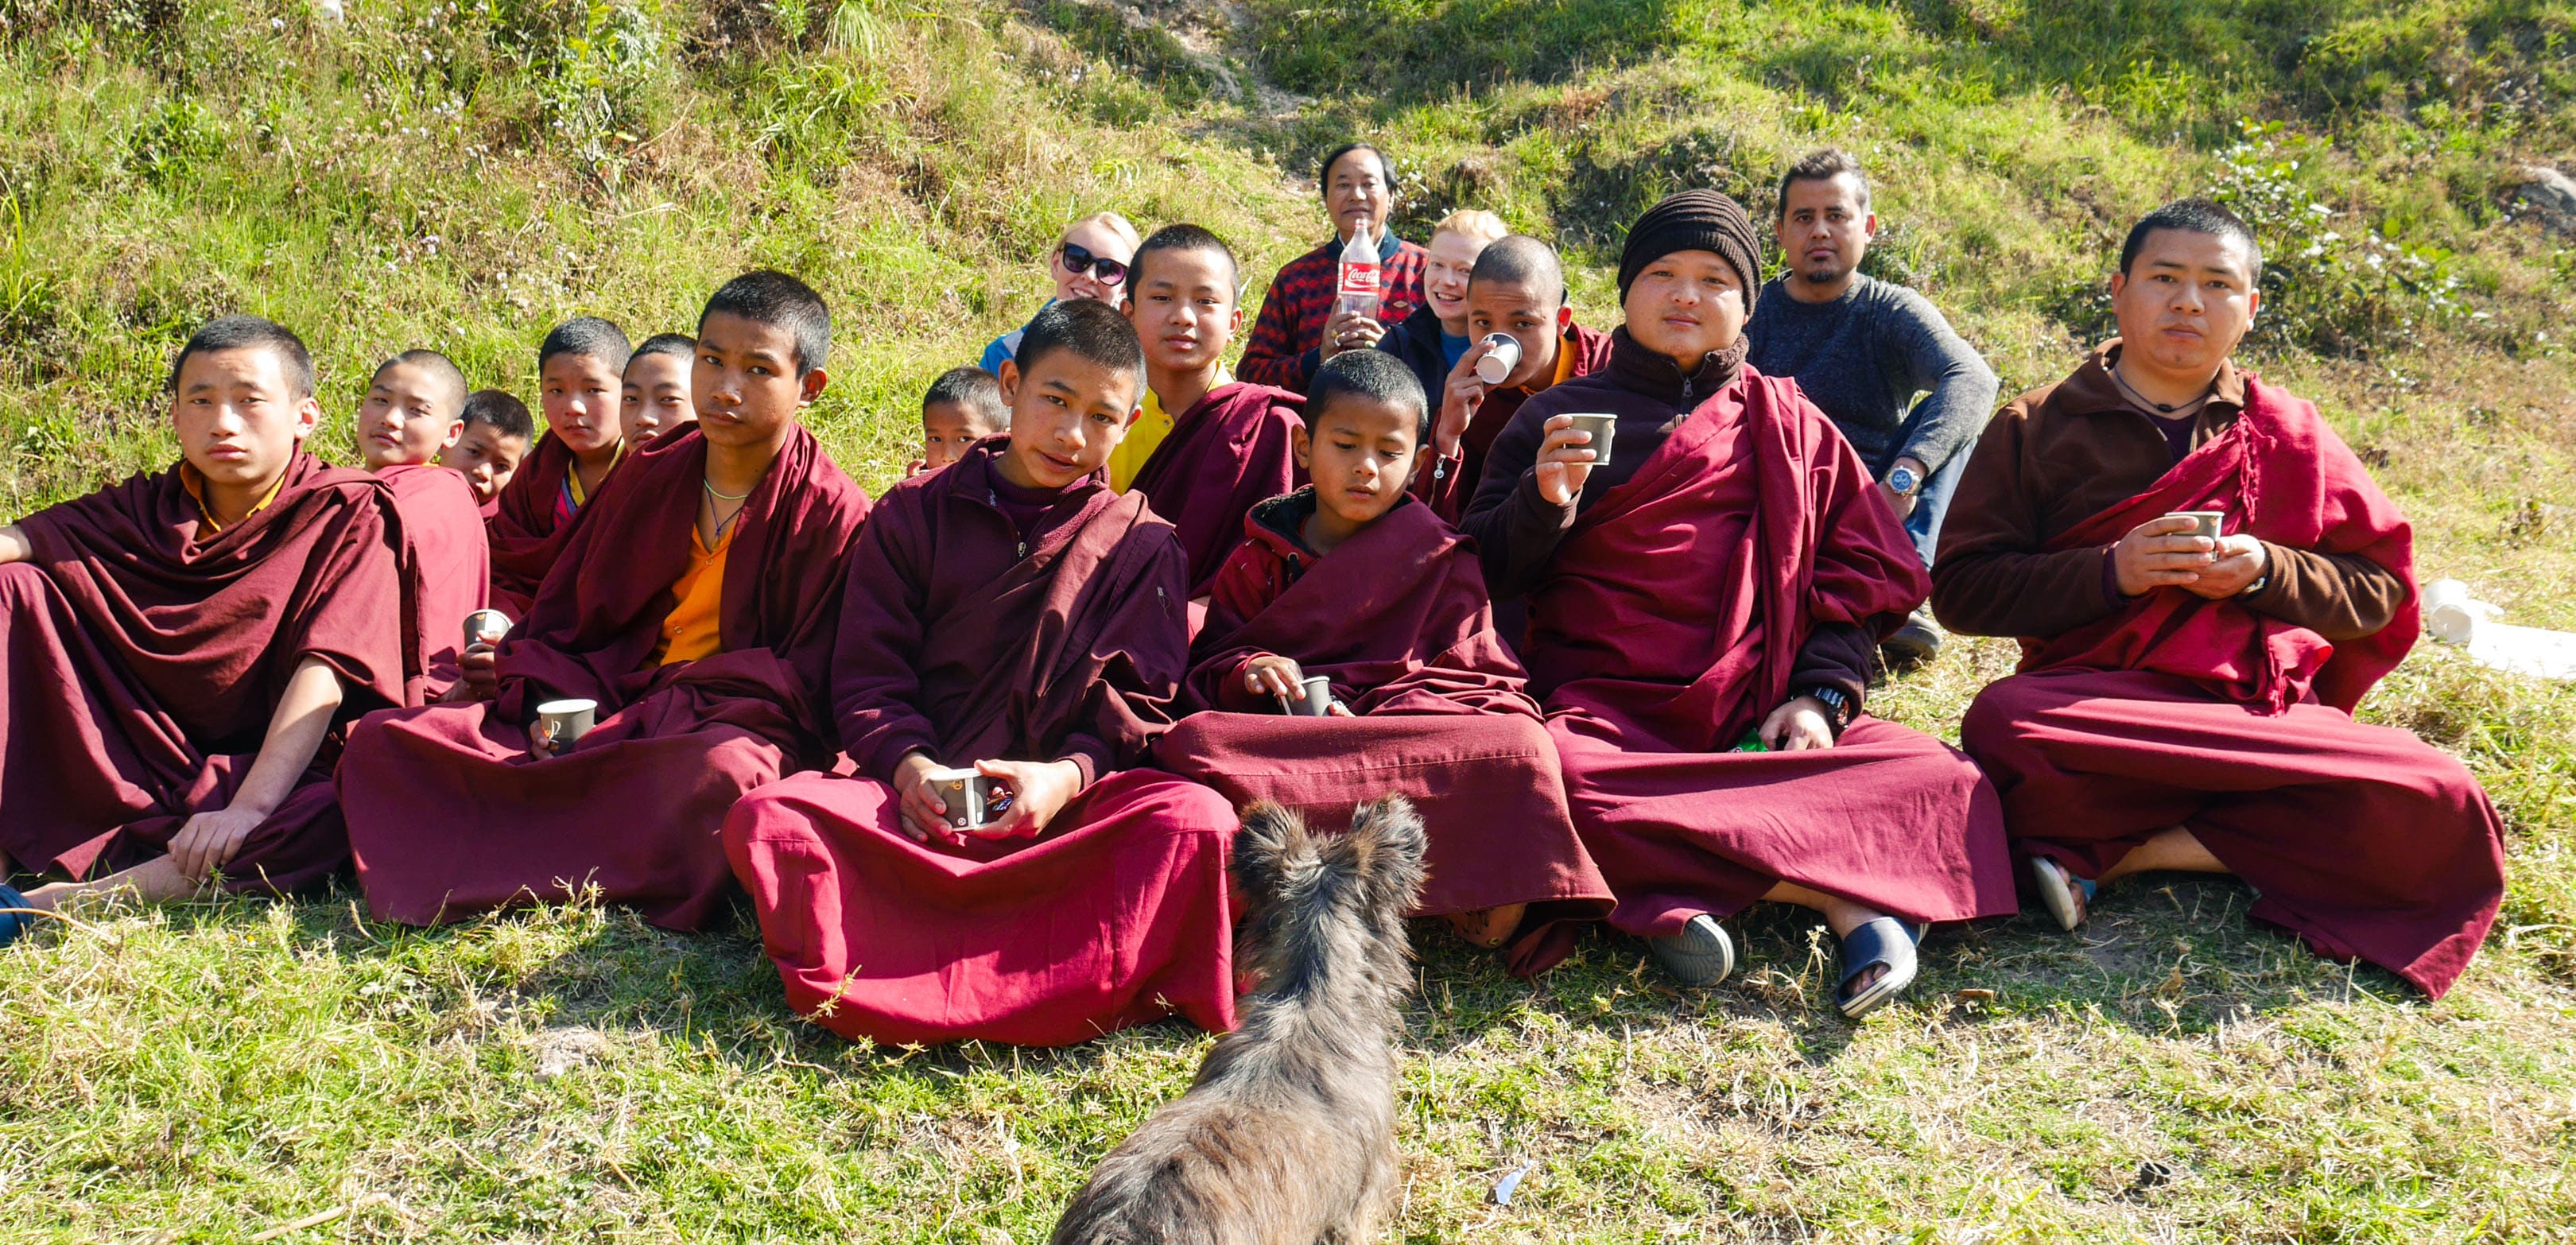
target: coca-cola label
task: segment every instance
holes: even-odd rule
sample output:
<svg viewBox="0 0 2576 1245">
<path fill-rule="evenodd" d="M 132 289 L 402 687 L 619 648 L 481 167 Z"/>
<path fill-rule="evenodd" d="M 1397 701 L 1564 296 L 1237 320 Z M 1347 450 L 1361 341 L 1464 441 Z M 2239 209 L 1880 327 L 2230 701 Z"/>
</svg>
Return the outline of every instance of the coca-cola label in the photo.
<svg viewBox="0 0 2576 1245">
<path fill-rule="evenodd" d="M 1380 289 L 1380 267 L 1375 265 L 1342 265 L 1339 271 L 1339 294 L 1346 296 L 1376 296 Z"/>
</svg>

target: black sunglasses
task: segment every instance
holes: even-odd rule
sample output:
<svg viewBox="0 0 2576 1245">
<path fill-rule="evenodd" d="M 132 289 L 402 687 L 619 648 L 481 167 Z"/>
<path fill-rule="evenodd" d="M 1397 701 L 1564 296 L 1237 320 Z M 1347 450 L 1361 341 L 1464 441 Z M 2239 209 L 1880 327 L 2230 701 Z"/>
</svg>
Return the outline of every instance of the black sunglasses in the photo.
<svg viewBox="0 0 2576 1245">
<path fill-rule="evenodd" d="M 1130 265 L 1119 261 L 1096 256 L 1080 245 L 1068 242 L 1060 244 L 1061 262 L 1068 273 L 1081 276 L 1087 270 L 1095 271 L 1098 281 L 1105 285 L 1114 286 L 1122 284 Z"/>
</svg>

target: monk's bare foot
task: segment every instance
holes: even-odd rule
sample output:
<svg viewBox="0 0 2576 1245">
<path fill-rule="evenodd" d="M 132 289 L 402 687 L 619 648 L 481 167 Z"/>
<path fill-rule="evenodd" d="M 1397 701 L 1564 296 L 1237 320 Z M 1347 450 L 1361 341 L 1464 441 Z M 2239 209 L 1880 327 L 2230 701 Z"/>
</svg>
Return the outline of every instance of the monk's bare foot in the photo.
<svg viewBox="0 0 2576 1245">
<path fill-rule="evenodd" d="M 1526 911 L 1525 903 L 1451 914 L 1446 918 L 1466 940 L 1475 945 L 1490 949 L 1502 946 L 1517 929 Z"/>
</svg>

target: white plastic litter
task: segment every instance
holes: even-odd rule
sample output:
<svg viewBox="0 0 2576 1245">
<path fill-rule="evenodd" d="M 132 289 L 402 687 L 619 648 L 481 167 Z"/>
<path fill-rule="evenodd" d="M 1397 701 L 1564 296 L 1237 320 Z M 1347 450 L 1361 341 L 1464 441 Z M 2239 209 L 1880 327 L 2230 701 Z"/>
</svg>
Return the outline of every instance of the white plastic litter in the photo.
<svg viewBox="0 0 2576 1245">
<path fill-rule="evenodd" d="M 2563 680 L 2576 679 L 2576 633 L 2517 626 L 2495 621 L 2502 612 L 2499 606 L 2472 598 L 2466 585 L 2457 579 L 2440 579 L 2425 588 L 2422 603 L 2424 632 L 2443 643 L 2467 648 L 2470 658 L 2488 667 L 2522 675 Z"/>
</svg>

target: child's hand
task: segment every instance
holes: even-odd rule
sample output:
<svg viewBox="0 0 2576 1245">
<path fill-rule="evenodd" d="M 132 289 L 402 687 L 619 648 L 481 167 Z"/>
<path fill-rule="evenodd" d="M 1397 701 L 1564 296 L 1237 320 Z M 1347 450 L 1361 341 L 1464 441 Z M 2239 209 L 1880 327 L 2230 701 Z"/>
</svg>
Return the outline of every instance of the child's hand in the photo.
<svg viewBox="0 0 2576 1245">
<path fill-rule="evenodd" d="M 898 794 L 897 828 L 915 843 L 936 841 L 953 844 L 962 842 L 962 836 L 944 820 L 947 810 L 927 780 L 927 776 L 942 767 L 924 753 L 916 751 L 906 754 L 898 763 L 891 784 Z"/>
<path fill-rule="evenodd" d="M 1285 657 L 1266 653 L 1250 658 L 1243 667 L 1247 688 L 1255 694 L 1283 698 L 1293 703 L 1303 697 L 1302 672 L 1297 663 Z"/>
<path fill-rule="evenodd" d="M 927 463 L 922 460 L 912 460 L 907 466 L 904 474 L 907 479 L 921 474 L 927 470 Z"/>
<path fill-rule="evenodd" d="M 1011 788 L 1012 804 L 1000 819 L 984 827 L 970 830 L 966 833 L 985 839 L 1034 838 L 1043 833 L 1055 816 L 1081 792 L 1081 769 L 1074 761 L 1020 762 L 986 760 L 976 763 L 978 772 L 1003 781 Z"/>
<path fill-rule="evenodd" d="M 443 699 L 450 703 L 493 699 L 497 694 L 497 671 L 495 649 L 492 644 L 478 641 L 464 649 L 459 658 L 460 678 L 444 695 Z"/>
<path fill-rule="evenodd" d="M 1552 417 L 1543 425 L 1546 436 L 1533 468 L 1539 493 L 1549 503 L 1562 507 L 1573 506 L 1598 455 L 1590 446 L 1590 433 L 1576 429 L 1569 413 Z"/>
</svg>

